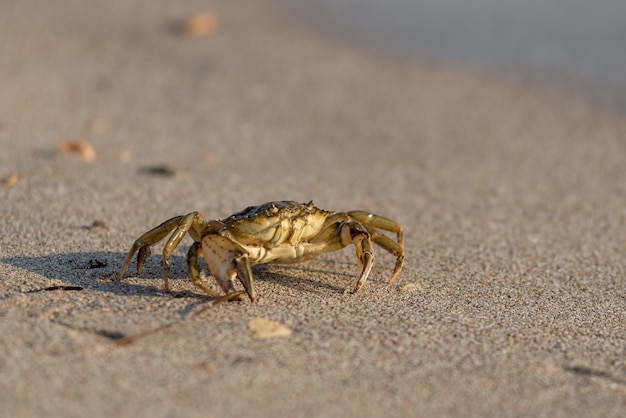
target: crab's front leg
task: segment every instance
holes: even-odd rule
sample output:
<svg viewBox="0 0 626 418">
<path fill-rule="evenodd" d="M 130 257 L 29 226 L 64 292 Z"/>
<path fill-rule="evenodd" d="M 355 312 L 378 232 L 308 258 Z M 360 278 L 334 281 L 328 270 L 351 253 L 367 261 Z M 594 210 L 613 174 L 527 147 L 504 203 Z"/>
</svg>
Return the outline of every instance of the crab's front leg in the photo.
<svg viewBox="0 0 626 418">
<path fill-rule="evenodd" d="M 197 212 L 191 212 L 183 217 L 177 227 L 166 242 L 163 249 L 163 271 L 164 285 L 166 292 L 169 292 L 169 273 L 171 265 L 170 264 L 169 259 L 172 253 L 178 246 L 183 237 L 189 232 L 195 242 L 198 242 L 200 237 L 200 231 L 204 228 L 205 224 L 204 218 Z"/>
<path fill-rule="evenodd" d="M 163 249 L 163 274 L 165 291 L 169 291 L 169 267 L 170 269 L 169 257 L 185 235 L 189 233 L 197 243 L 200 239 L 200 231 L 204 228 L 205 222 L 202 216 L 197 212 L 192 212 L 186 215 L 174 217 L 166 221 L 144 234 L 136 240 L 128 253 L 121 269 L 117 280 L 121 281 L 127 268 L 135 253 L 137 253 L 137 271 L 140 275 L 144 263 L 150 252 L 150 247 L 160 241 L 172 232 Z"/>
<path fill-rule="evenodd" d="M 150 247 L 160 241 L 179 225 L 184 216 L 177 216 L 166 221 L 139 237 L 133 244 L 126 257 L 119 274 L 117 281 L 121 281 L 135 253 L 138 253 L 137 258 L 137 273 L 140 274 L 144 263 L 150 252 Z"/>
<path fill-rule="evenodd" d="M 251 301 L 254 302 L 255 298 L 254 285 L 248 252 L 238 244 L 228 238 L 216 233 L 212 233 L 204 236 L 202 240 L 202 250 L 204 258 L 212 274 L 227 295 L 235 292 L 234 283 L 236 278 L 240 280 L 244 287 Z"/>
</svg>

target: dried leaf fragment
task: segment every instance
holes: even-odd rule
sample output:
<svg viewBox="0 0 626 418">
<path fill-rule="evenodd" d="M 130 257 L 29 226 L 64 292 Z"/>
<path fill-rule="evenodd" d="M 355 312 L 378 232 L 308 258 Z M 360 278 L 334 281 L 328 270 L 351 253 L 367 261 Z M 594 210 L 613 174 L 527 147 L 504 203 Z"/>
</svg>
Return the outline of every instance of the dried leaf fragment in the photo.
<svg viewBox="0 0 626 418">
<path fill-rule="evenodd" d="M 408 283 L 401 285 L 403 286 L 398 287 L 398 291 L 406 293 L 409 293 L 423 290 L 423 286 L 420 285 L 414 282 L 410 282 Z"/>
<path fill-rule="evenodd" d="M 286 326 L 277 322 L 258 317 L 256 317 L 249 320 L 248 324 L 248 328 L 258 336 L 261 338 L 270 338 L 283 336 L 287 336 L 291 334 L 292 330 Z"/>
<path fill-rule="evenodd" d="M 214 364 L 206 362 L 203 362 L 198 365 L 198 367 L 199 369 L 207 373 L 211 373 L 215 372 L 216 368 Z"/>
<path fill-rule="evenodd" d="M 142 174 L 158 176 L 169 177 L 173 177 L 177 175 L 178 171 L 174 168 L 168 165 L 164 164 L 162 165 L 146 166 L 139 169 L 139 173 Z"/>
<path fill-rule="evenodd" d="M 117 331 L 103 330 L 96 330 L 96 334 L 107 338 L 116 341 L 118 341 L 126 337 L 125 336 L 122 332 Z"/>
<path fill-rule="evenodd" d="M 66 141 L 61 144 L 59 148 L 59 152 L 64 153 L 72 153 L 77 154 L 87 161 L 93 161 L 96 157 L 96 153 L 94 149 L 88 142 L 81 140 L 77 140 L 75 141 Z"/>
<path fill-rule="evenodd" d="M 24 293 L 34 293 L 44 291 L 54 291 L 58 290 L 65 291 L 79 291 L 84 289 L 84 288 L 80 286 L 62 285 L 56 285 L 27 291 Z"/>
<path fill-rule="evenodd" d="M 198 38 L 210 35 L 216 31 L 218 23 L 217 16 L 211 12 L 203 12 L 189 18 L 182 22 L 181 31 L 184 36 L 191 38 Z"/>
<path fill-rule="evenodd" d="M 13 173 L 8 176 L 2 179 L 2 185 L 7 188 L 10 188 L 16 185 L 19 179 L 19 177 L 17 173 Z"/>
<path fill-rule="evenodd" d="M 97 269 L 105 267 L 108 265 L 108 261 L 105 259 L 97 258 L 99 259 L 90 259 L 87 264 L 87 269 Z"/>
<path fill-rule="evenodd" d="M 101 228 L 106 229 L 107 227 L 104 221 L 98 220 L 97 219 L 93 221 L 91 225 L 86 228 L 91 230 Z"/>
</svg>

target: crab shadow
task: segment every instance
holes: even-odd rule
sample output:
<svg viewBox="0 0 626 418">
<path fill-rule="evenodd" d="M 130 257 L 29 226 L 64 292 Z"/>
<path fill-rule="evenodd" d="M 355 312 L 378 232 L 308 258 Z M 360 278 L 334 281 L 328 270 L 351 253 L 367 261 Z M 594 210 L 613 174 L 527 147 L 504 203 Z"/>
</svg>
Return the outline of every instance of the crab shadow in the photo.
<svg viewBox="0 0 626 418">
<path fill-rule="evenodd" d="M 203 301 L 212 298 L 196 290 L 189 279 L 185 257 L 180 255 L 172 255 L 170 259 L 172 267 L 169 275 L 171 282 L 177 280 L 188 280 L 189 287 L 181 291 L 165 292 L 163 286 L 161 256 L 157 254 L 151 255 L 146 262 L 141 274 L 137 276 L 135 260 L 131 263 L 126 274 L 126 280 L 116 282 L 123 260 L 127 254 L 120 252 L 76 252 L 72 253 L 60 253 L 36 257 L 12 257 L 0 258 L 0 262 L 48 279 L 63 282 L 62 286 L 45 287 L 34 279 L 32 288 L 22 292 L 34 292 L 48 290 L 76 290 L 87 289 L 107 292 L 122 296 L 141 295 L 166 297 L 193 297 Z M 307 292 L 318 293 L 324 289 L 336 292 L 343 292 L 344 288 L 318 279 L 319 276 L 332 274 L 352 277 L 349 275 L 330 270 L 309 269 L 306 265 L 290 265 L 271 266 L 263 265 L 252 266 L 254 281 L 265 282 Z M 129 280 L 132 276 L 140 278 L 142 282 L 149 280 L 149 284 L 136 284 L 137 279 Z"/>
<path fill-rule="evenodd" d="M 327 270 L 317 269 L 313 267 L 313 262 L 309 261 L 302 264 L 295 265 L 291 264 L 281 265 L 259 265 L 253 266 L 253 274 L 257 282 L 264 282 L 279 286 L 292 288 L 298 291 L 303 291 L 311 293 L 320 293 L 324 290 L 328 290 L 336 293 L 344 293 L 345 288 L 353 277 L 347 274 L 338 272 L 331 269 Z M 319 276 L 335 275 L 346 277 L 346 286 L 337 285 L 329 283 Z"/>
<path fill-rule="evenodd" d="M 33 278 L 32 283 L 32 288 L 23 292 L 34 292 L 46 290 L 55 290 L 59 288 L 63 290 L 77 290 L 86 289 L 104 291 L 123 296 L 127 296 L 141 294 L 155 296 L 163 292 L 159 285 L 162 287 L 162 282 L 155 281 L 154 285 L 141 285 L 125 282 L 117 283 L 116 279 L 125 253 L 103 252 L 75 252 L 73 253 L 59 253 L 36 257 L 13 257 L 1 258 L 0 262 L 9 265 L 25 270 L 32 274 L 38 275 L 48 279 L 62 282 L 63 286 L 42 287 L 40 282 Z M 160 274 L 153 277 L 161 277 Z"/>
</svg>

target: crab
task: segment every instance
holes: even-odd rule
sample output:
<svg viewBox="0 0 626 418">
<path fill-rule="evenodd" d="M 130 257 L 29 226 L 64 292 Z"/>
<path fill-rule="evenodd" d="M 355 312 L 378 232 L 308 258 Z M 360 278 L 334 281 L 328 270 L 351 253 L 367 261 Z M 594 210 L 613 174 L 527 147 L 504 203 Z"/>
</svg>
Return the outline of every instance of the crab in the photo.
<svg viewBox="0 0 626 418">
<path fill-rule="evenodd" d="M 300 203 L 293 201 L 274 201 L 255 206 L 251 206 L 224 219 L 207 221 L 196 211 L 171 218 L 139 237 L 132 245 L 121 268 L 117 281 L 121 281 L 133 257 L 137 252 L 137 273 L 140 274 L 151 247 L 171 233 L 163 248 L 163 274 L 165 291 L 169 291 L 170 255 L 188 233 L 194 240 L 188 251 L 187 258 L 188 272 L 194 285 L 218 301 L 237 298 L 245 292 L 253 303 L 256 299 L 251 264 L 279 263 L 288 264 L 312 259 L 324 253 L 339 250 L 351 244 L 355 246 L 360 272 L 355 286 L 346 288 L 346 293 L 355 293 L 363 287 L 371 271 L 374 260 L 373 242 L 396 257 L 393 273 L 387 283 L 391 284 L 401 272 L 404 260 L 403 228 L 396 221 L 364 211 L 333 212 L 317 208 L 312 202 Z M 210 271 L 226 295 L 221 295 L 203 284 L 200 273 L 199 257 L 203 257 Z M 235 291 L 236 278 L 242 283 L 245 291 Z M 379 230 L 397 234 L 396 242 Z"/>
</svg>

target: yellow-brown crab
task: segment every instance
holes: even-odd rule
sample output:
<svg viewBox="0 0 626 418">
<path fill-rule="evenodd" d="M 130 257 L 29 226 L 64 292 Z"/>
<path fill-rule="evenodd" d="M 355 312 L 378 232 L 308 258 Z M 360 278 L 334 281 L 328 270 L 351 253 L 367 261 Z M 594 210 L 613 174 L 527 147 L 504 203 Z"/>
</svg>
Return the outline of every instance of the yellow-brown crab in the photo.
<svg viewBox="0 0 626 418">
<path fill-rule="evenodd" d="M 251 206 L 224 219 L 206 221 L 197 211 L 172 218 L 144 234 L 135 241 L 127 255 L 117 281 L 121 281 L 135 253 L 137 253 L 137 270 L 139 274 L 152 246 L 172 232 L 163 249 L 163 272 L 166 291 L 169 291 L 168 275 L 170 266 L 169 257 L 185 235 L 189 233 L 194 241 L 187 254 L 188 270 L 193 284 L 218 301 L 238 297 L 244 291 L 235 291 L 235 278 L 240 280 L 251 301 L 255 301 L 255 295 L 251 264 L 278 263 L 292 263 L 314 258 L 321 254 L 341 249 L 351 244 L 355 245 L 360 268 L 360 276 L 352 292 L 357 292 L 364 284 L 371 270 L 374 259 L 373 242 L 397 257 L 393 273 L 387 283 L 392 283 L 399 274 L 404 262 L 403 230 L 400 224 L 390 219 L 363 211 L 335 212 L 325 211 L 314 206 L 312 202 L 305 204 L 292 201 L 275 201 L 256 206 Z M 201 283 L 198 256 L 202 255 L 210 271 L 226 294 L 221 296 Z M 377 229 L 397 233 L 397 242 L 382 233 Z"/>
</svg>

